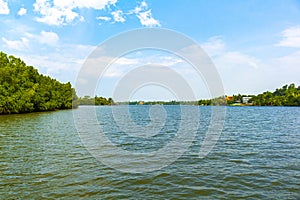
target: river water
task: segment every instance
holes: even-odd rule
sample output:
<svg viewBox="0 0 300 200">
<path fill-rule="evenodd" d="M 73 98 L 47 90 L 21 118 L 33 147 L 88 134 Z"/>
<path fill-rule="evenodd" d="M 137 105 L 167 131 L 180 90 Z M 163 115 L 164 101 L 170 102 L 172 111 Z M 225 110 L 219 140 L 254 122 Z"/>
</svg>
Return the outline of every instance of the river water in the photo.
<svg viewBox="0 0 300 200">
<path fill-rule="evenodd" d="M 126 122 L 121 125 L 115 122 L 111 107 L 83 107 L 78 109 L 52 112 L 0 116 L 0 199 L 72 199 L 76 198 L 99 199 L 237 199 L 245 198 L 254 199 L 300 199 L 300 107 L 227 107 L 223 131 L 211 152 L 205 158 L 199 158 L 199 150 L 209 126 L 211 107 L 204 107 L 186 106 L 191 110 L 198 108 L 200 112 L 195 135 L 191 144 L 187 147 L 182 156 L 160 169 L 139 173 L 124 172 L 97 159 L 88 150 L 74 122 L 74 116 L 80 121 L 80 130 L 85 129 L 86 133 L 93 132 L 96 126 L 102 127 L 103 132 L 111 142 L 124 151 L 147 153 L 159 150 L 177 137 L 177 133 L 180 128 L 180 106 L 164 106 L 165 111 L 156 115 L 156 109 L 151 110 L 151 106 L 129 106 L 129 115 L 132 121 L 140 127 L 144 127 L 154 120 L 151 131 L 159 131 L 155 136 L 140 138 L 135 135 L 128 136 L 122 127 Z M 95 110 L 99 124 L 89 123 L 90 110 Z M 165 123 L 160 123 L 159 116 L 165 119 Z M 136 130 L 137 134 L 144 129 Z M 137 162 L 135 166 L 141 166 Z"/>
</svg>

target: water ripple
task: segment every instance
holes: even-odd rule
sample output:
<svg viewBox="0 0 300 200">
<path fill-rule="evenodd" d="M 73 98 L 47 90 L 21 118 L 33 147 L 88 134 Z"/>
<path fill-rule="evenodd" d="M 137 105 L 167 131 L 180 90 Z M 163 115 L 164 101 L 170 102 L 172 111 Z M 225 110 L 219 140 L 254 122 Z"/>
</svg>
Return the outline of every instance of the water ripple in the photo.
<svg viewBox="0 0 300 200">
<path fill-rule="evenodd" d="M 18 115 L 0 116 L 0 199 L 75 199 L 79 198 L 96 199 L 241 199 L 300 199 L 300 130 L 300 108 L 283 107 L 229 107 L 224 129 L 220 139 L 210 154 L 204 159 L 198 159 L 198 152 L 209 124 L 211 109 L 207 107 L 201 107 L 200 127 L 192 146 L 174 163 L 158 171 L 141 174 L 122 173 L 99 162 L 85 149 L 76 131 L 72 117 L 72 111 L 64 111 Z M 149 139 L 140 139 L 128 136 L 114 125 L 110 107 L 96 107 L 100 123 L 108 137 L 119 146 L 130 151 L 150 152 L 162 147 L 175 137 L 180 123 L 180 108 L 169 106 L 167 110 L 167 120 L 160 133 Z M 149 125 L 149 108 L 145 107 L 140 112 L 138 107 L 132 107 L 132 116 L 134 121 L 140 125 Z M 91 129 L 98 124 L 87 124 Z M 88 122 L 88 116 L 82 116 Z M 76 112 L 86 108 L 81 107 Z"/>
</svg>

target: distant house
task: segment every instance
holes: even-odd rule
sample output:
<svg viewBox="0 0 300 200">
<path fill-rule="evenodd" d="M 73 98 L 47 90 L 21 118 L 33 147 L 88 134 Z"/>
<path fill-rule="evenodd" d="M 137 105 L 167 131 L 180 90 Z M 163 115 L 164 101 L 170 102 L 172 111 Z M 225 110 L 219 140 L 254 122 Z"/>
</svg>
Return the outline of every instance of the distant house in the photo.
<svg viewBox="0 0 300 200">
<path fill-rule="evenodd" d="M 232 96 L 226 96 L 226 102 L 234 99 L 234 97 Z"/>
<path fill-rule="evenodd" d="M 242 97 L 242 103 L 245 104 L 249 104 L 249 100 L 253 97 Z"/>
</svg>

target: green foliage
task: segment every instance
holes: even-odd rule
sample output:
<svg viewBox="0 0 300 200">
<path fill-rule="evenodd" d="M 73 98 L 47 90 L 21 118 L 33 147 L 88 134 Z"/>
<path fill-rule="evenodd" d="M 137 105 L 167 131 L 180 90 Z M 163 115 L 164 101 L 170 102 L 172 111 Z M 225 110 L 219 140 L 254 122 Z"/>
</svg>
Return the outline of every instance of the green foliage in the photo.
<svg viewBox="0 0 300 200">
<path fill-rule="evenodd" d="M 60 109 L 71 109 L 73 105 L 75 108 L 77 97 L 75 92 L 70 83 L 61 83 L 56 80 L 51 78 L 48 76 L 40 75 L 34 67 L 28 66 L 20 59 L 13 56 L 8 56 L 4 53 L 0 51 L 0 114 L 21 113 L 40 111 L 46 111 Z"/>
<path fill-rule="evenodd" d="M 177 101 L 173 100 L 171 101 L 137 101 L 123 102 L 119 102 L 116 104 L 121 105 L 198 105 L 198 101 Z"/>
<path fill-rule="evenodd" d="M 215 98 L 211 100 L 211 105 L 216 106 L 222 106 L 226 105 L 226 102 L 225 97 L 221 96 L 216 98 Z"/>
<path fill-rule="evenodd" d="M 198 105 L 203 106 L 221 106 L 226 105 L 226 102 L 225 97 L 221 96 L 222 97 L 219 97 L 211 99 L 201 99 L 198 101 Z"/>
<path fill-rule="evenodd" d="M 212 100 L 210 99 L 205 100 L 207 99 L 202 99 L 204 100 L 199 100 L 198 103 L 199 104 L 197 105 L 206 106 L 212 105 Z"/>
<path fill-rule="evenodd" d="M 291 85 L 286 85 L 281 88 L 277 89 L 273 92 L 269 92 L 269 91 L 263 93 L 256 96 L 254 95 L 245 95 L 237 94 L 239 95 L 234 95 L 227 99 L 227 102 L 225 102 L 225 98 L 221 97 L 209 100 L 200 100 L 198 101 L 198 105 L 244 105 L 265 106 L 300 106 L 300 86 L 296 87 L 295 84 L 289 84 Z M 251 98 L 247 104 L 243 103 L 243 97 L 251 97 Z"/>
<path fill-rule="evenodd" d="M 275 90 L 273 93 L 268 91 L 253 97 L 251 100 L 253 103 L 253 105 L 260 106 L 300 106 L 300 86 L 296 87 L 295 84 L 289 84 L 291 85 L 286 85 L 281 88 Z"/>
<path fill-rule="evenodd" d="M 96 96 L 93 98 L 89 96 L 84 96 L 86 97 L 80 98 L 78 100 L 78 104 L 81 105 L 113 105 L 115 104 L 112 98 L 109 98 L 107 99 L 103 97 L 98 97 Z"/>
<path fill-rule="evenodd" d="M 237 103 L 241 103 L 242 101 L 243 95 L 239 94 L 238 95 L 234 95 L 231 97 L 233 98 L 227 101 L 227 105 L 236 104 Z"/>
<path fill-rule="evenodd" d="M 119 104 L 139 105 L 197 105 L 197 102 L 195 101 L 177 101 L 173 100 L 171 101 L 144 101 L 146 102 L 142 101 L 137 101 L 125 102 Z"/>
</svg>

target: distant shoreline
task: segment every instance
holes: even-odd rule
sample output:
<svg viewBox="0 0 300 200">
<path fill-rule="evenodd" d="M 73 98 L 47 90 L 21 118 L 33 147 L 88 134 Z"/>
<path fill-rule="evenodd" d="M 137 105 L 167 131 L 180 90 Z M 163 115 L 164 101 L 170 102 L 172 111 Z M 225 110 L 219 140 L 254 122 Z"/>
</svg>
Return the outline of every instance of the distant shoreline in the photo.
<svg viewBox="0 0 300 200">
<path fill-rule="evenodd" d="M 204 99 L 189 101 L 179 101 L 175 100 L 169 101 L 144 101 L 120 102 L 116 103 L 111 97 L 107 98 L 99 96 L 92 97 L 88 96 L 80 97 L 76 96 L 76 90 L 72 86 L 70 82 L 62 83 L 53 78 L 39 73 L 38 70 L 31 66 L 27 66 L 21 59 L 13 56 L 10 56 L 0 51 L 0 74 L 3 76 L 0 76 L 0 115 L 11 114 L 17 114 L 39 112 L 53 111 L 58 110 L 73 109 L 80 105 L 121 105 L 125 104 L 132 105 L 185 105 L 208 106 L 289 106 L 300 107 L 300 86 L 297 87 L 294 83 L 289 84 L 277 89 L 273 92 L 267 91 L 261 94 L 255 95 L 243 95 L 241 94 L 229 96 L 222 96 L 211 99 Z M 146 98 L 151 98 L 151 94 Z"/>
</svg>

